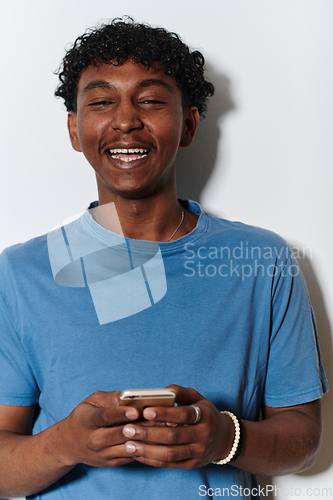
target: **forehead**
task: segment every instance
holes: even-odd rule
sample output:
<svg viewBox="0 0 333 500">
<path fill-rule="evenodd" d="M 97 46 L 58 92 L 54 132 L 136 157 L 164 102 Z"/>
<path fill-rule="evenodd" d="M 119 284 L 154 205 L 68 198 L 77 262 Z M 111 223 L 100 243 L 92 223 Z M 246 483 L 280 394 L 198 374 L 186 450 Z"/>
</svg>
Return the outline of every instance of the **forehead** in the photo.
<svg viewBox="0 0 333 500">
<path fill-rule="evenodd" d="M 136 90 L 145 87 L 149 87 L 156 86 L 162 88 L 175 97 L 181 97 L 181 92 L 174 77 L 165 74 L 159 63 L 157 63 L 149 68 L 132 60 L 129 60 L 120 65 L 102 63 L 97 65 L 91 65 L 83 71 L 79 79 L 77 89 L 77 96 L 82 96 L 97 88 L 102 89 L 100 88 L 123 91 Z"/>
</svg>

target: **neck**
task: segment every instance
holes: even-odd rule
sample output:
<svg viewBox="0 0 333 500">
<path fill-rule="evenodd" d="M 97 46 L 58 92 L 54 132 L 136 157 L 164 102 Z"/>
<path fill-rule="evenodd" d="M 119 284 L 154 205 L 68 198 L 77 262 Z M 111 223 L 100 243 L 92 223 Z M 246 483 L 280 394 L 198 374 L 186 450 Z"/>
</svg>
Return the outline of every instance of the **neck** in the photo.
<svg viewBox="0 0 333 500">
<path fill-rule="evenodd" d="M 92 210 L 92 215 L 97 222 L 107 229 L 130 238 L 137 239 L 155 241 L 166 241 L 176 239 L 188 233 L 195 227 L 197 220 L 196 215 L 183 209 L 177 199 L 176 194 L 172 197 L 161 196 L 154 198 L 148 198 L 139 200 L 116 199 L 113 201 L 107 201 L 100 197 L 99 207 Z"/>
</svg>

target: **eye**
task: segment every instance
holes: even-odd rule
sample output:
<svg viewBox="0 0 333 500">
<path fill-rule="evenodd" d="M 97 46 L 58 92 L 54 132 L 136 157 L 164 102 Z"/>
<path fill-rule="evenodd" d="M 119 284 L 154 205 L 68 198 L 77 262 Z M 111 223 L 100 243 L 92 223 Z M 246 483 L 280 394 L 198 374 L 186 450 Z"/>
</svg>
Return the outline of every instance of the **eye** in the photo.
<svg viewBox="0 0 333 500">
<path fill-rule="evenodd" d="M 141 105 L 156 106 L 161 106 L 165 104 L 166 103 L 162 100 L 154 99 L 146 99 L 139 101 L 140 106 Z"/>
<path fill-rule="evenodd" d="M 151 99 L 147 99 L 140 102 L 144 103 L 162 103 L 162 101 Z"/>
<path fill-rule="evenodd" d="M 112 102 L 111 101 L 107 101 L 101 100 L 102 101 L 97 101 L 89 104 L 90 107 L 99 107 L 106 106 L 112 104 Z"/>
</svg>

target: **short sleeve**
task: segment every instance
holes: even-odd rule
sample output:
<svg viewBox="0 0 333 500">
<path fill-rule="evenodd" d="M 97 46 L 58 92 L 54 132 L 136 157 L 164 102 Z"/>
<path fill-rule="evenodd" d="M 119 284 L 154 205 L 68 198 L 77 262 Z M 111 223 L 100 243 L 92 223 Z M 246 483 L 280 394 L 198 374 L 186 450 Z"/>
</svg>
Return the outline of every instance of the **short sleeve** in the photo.
<svg viewBox="0 0 333 500">
<path fill-rule="evenodd" d="M 290 256 L 286 261 L 279 264 L 273 280 L 271 303 L 271 329 L 270 348 L 266 380 L 264 401 L 266 405 L 276 407 L 291 406 L 301 404 L 321 398 L 324 392 L 329 389 L 320 358 L 315 320 L 304 278 L 296 259 L 290 250 Z"/>
<path fill-rule="evenodd" d="M 0 404 L 19 406 L 25 406 L 32 405 L 38 402 L 39 396 L 39 391 L 32 371 L 21 343 L 20 337 L 14 327 L 14 323 L 18 325 L 18 313 L 15 302 L 15 295 L 14 286 L 10 279 L 10 275 L 8 267 L 8 262 L 3 253 L 0 257 L 0 278 L 1 282 L 0 297 Z"/>
</svg>

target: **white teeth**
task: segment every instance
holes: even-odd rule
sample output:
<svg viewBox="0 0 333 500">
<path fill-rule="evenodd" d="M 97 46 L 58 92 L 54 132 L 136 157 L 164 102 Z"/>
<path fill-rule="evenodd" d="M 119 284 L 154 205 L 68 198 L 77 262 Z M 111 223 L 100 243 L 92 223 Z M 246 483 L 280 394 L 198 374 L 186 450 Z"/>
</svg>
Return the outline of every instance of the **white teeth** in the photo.
<svg viewBox="0 0 333 500">
<path fill-rule="evenodd" d="M 121 157 L 121 161 L 125 162 L 129 162 L 145 157 L 143 156 L 132 156 L 134 157 L 122 158 Z"/>
<path fill-rule="evenodd" d="M 148 149 L 134 148 L 132 149 L 111 149 L 109 150 L 110 154 L 116 154 L 120 153 L 127 154 L 139 153 L 143 154 L 144 153 L 148 153 L 149 150 Z"/>
</svg>

